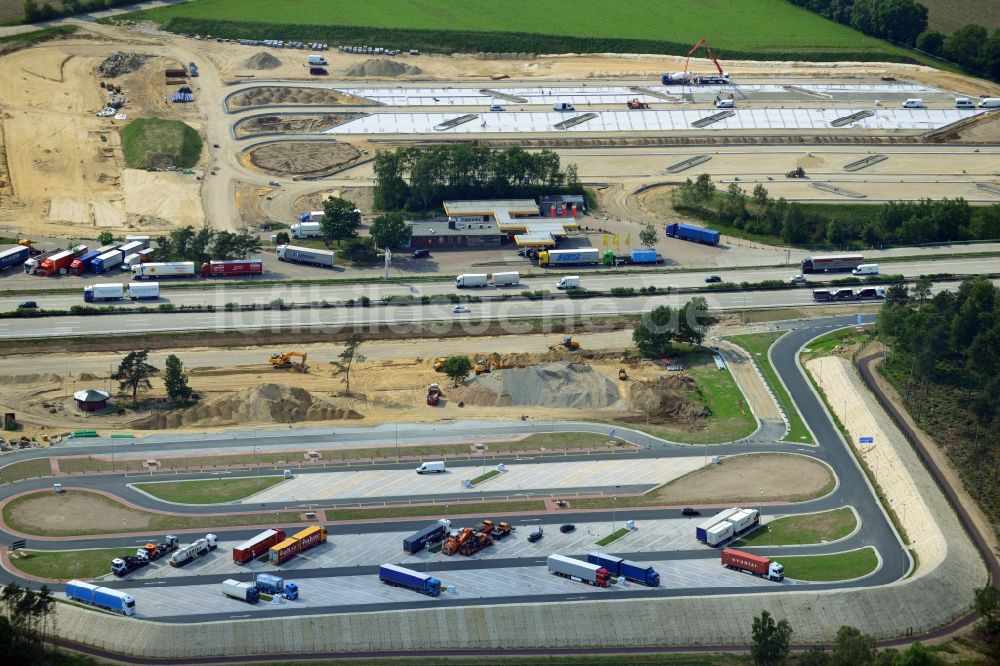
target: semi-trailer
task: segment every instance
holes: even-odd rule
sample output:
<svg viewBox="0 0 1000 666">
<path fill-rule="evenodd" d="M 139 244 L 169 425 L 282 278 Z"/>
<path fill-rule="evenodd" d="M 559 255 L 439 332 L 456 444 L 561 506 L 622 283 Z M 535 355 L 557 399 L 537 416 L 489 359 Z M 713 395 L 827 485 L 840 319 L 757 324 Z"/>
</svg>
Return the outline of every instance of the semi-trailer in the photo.
<svg viewBox="0 0 1000 666">
<path fill-rule="evenodd" d="M 23 264 L 30 256 L 30 248 L 23 246 L 19 246 L 0 251 L 0 271 L 18 264 Z"/>
<path fill-rule="evenodd" d="M 172 554 L 169 560 L 170 565 L 176 567 L 180 567 L 194 560 L 207 554 L 212 550 L 217 549 L 217 536 L 214 534 L 207 534 L 206 537 L 199 539 L 193 543 L 188 545 L 179 547 L 177 551 Z"/>
<path fill-rule="evenodd" d="M 804 274 L 820 272 L 836 272 L 853 271 L 855 268 L 864 263 L 864 257 L 860 254 L 832 254 L 828 255 L 819 255 L 804 258 L 800 264 L 801 269 L 800 272 Z"/>
<path fill-rule="evenodd" d="M 654 568 L 630 562 L 622 558 L 597 552 L 590 552 L 587 559 L 588 563 L 597 565 L 605 568 L 614 576 L 619 576 L 631 581 L 651 587 L 658 587 L 660 583 L 660 576 Z"/>
<path fill-rule="evenodd" d="M 132 241 L 128 241 L 120 247 L 118 249 L 124 258 L 132 254 L 136 254 L 147 246 L 142 241 L 134 240 Z"/>
<path fill-rule="evenodd" d="M 439 596 L 441 591 L 441 584 L 440 580 L 427 574 L 420 573 L 397 565 L 387 563 L 380 566 L 379 571 L 379 577 L 380 581 L 392 586 L 403 587 L 434 597 Z"/>
<path fill-rule="evenodd" d="M 600 248 L 583 248 L 574 250 L 543 250 L 538 253 L 538 258 L 539 266 L 549 266 L 588 265 L 597 265 L 600 261 Z"/>
<path fill-rule="evenodd" d="M 42 253 L 41 253 L 24 261 L 23 266 L 24 272 L 27 274 L 35 274 L 43 262 L 50 257 L 65 251 L 63 248 L 58 248 Z"/>
<path fill-rule="evenodd" d="M 102 254 L 91 261 L 91 270 L 96 274 L 101 274 L 121 264 L 124 256 L 117 250 L 112 250 Z"/>
<path fill-rule="evenodd" d="M 151 562 L 164 557 L 178 548 L 178 538 L 174 535 L 166 535 L 164 542 L 158 543 L 148 543 L 138 548 L 135 556 Z"/>
<path fill-rule="evenodd" d="M 289 245 L 281 245 L 276 248 L 276 258 L 280 261 L 285 261 L 328 268 L 332 268 L 335 263 L 335 251 L 313 249 Z"/>
<path fill-rule="evenodd" d="M 403 550 L 409 554 L 414 554 L 425 548 L 428 544 L 443 541 L 450 526 L 450 521 L 444 520 L 440 520 L 429 525 L 407 537 L 403 541 Z"/>
<path fill-rule="evenodd" d="M 730 516 L 740 511 L 736 507 L 724 510 L 707 519 L 696 526 L 696 539 L 705 543 L 707 536 L 707 531 L 712 527 L 724 521 Z"/>
<path fill-rule="evenodd" d="M 46 259 L 41 263 L 36 271 L 37 274 L 47 277 L 57 274 L 61 271 L 66 270 L 67 272 L 71 264 L 76 257 L 72 250 L 65 250 Z"/>
<path fill-rule="evenodd" d="M 298 239 L 319 238 L 322 234 L 320 221 L 304 221 L 299 223 L 290 225 L 290 238 Z M 319 215 L 320 219 L 322 216 L 322 211 Z M 316 215 L 314 213 L 310 215 Z"/>
<path fill-rule="evenodd" d="M 760 521 L 759 511 L 756 509 L 742 509 L 741 511 L 728 517 L 726 521 L 732 524 L 733 528 L 733 534 L 737 535 L 751 528 L 759 525 Z"/>
<path fill-rule="evenodd" d="M 98 250 L 92 250 L 80 255 L 71 262 L 69 269 L 70 274 L 75 275 L 81 275 L 89 270 L 92 260 L 103 254 Z"/>
<path fill-rule="evenodd" d="M 617 255 L 611 250 L 605 250 L 601 257 L 601 264 L 606 266 L 627 265 L 651 265 L 664 263 L 664 258 L 654 250 L 648 249 L 632 249 L 629 254 L 621 255 Z"/>
<path fill-rule="evenodd" d="M 71 580 L 66 583 L 65 592 L 68 599 L 85 603 L 130 616 L 135 615 L 135 600 L 130 594 L 116 590 L 97 586 L 80 580 Z"/>
<path fill-rule="evenodd" d="M 222 593 L 226 596 L 240 600 L 250 604 L 256 604 L 259 600 L 259 591 L 253 584 L 232 579 L 227 579 L 221 583 Z"/>
<path fill-rule="evenodd" d="M 286 538 L 285 531 L 278 529 L 269 529 L 240 544 L 233 547 L 232 553 L 234 562 L 240 566 L 267 554 L 270 548 Z"/>
<path fill-rule="evenodd" d="M 502 273 L 493 273 L 491 277 L 492 281 L 494 287 L 507 286 L 514 286 L 519 284 L 519 272 L 504 272 Z"/>
<path fill-rule="evenodd" d="M 256 275 L 261 275 L 263 272 L 263 264 L 261 259 L 248 259 L 246 260 L 233 260 L 211 261 L 203 263 L 201 267 L 201 277 L 222 277 Z"/>
<path fill-rule="evenodd" d="M 455 283 L 456 288 L 485 287 L 488 283 L 488 275 L 484 273 L 482 274 L 463 274 L 456 276 Z"/>
<path fill-rule="evenodd" d="M 705 543 L 710 546 L 717 546 L 733 537 L 734 533 L 734 529 L 733 524 L 725 520 L 712 526 L 706 530 L 706 534 Z"/>
<path fill-rule="evenodd" d="M 148 565 L 150 561 L 148 558 L 136 556 L 127 555 L 119 558 L 115 558 L 111 561 L 112 573 L 120 578 L 138 569 Z"/>
<path fill-rule="evenodd" d="M 711 229 L 680 223 L 673 223 L 666 226 L 666 236 L 715 246 L 719 245 L 720 237 L 720 232 Z"/>
<path fill-rule="evenodd" d="M 141 243 L 142 247 L 141 249 L 145 249 L 149 248 L 150 236 L 146 235 L 126 235 L 125 240 L 126 243 L 137 242 Z"/>
<path fill-rule="evenodd" d="M 83 292 L 83 297 L 85 302 L 91 302 L 117 300 L 121 300 L 124 296 L 125 286 L 121 283 L 104 283 L 85 286 Z"/>
<path fill-rule="evenodd" d="M 154 278 L 187 277 L 195 276 L 196 272 L 194 262 L 155 262 L 138 264 L 132 267 L 132 279 L 137 280 Z"/>
<path fill-rule="evenodd" d="M 327 529 L 323 526 L 312 526 L 302 530 L 296 534 L 276 544 L 269 549 L 269 561 L 276 565 L 281 564 L 298 554 L 327 541 Z"/>
<path fill-rule="evenodd" d="M 255 585 L 257 590 L 264 593 L 274 595 L 282 594 L 286 599 L 292 600 L 297 599 L 299 594 L 297 584 L 293 582 L 285 582 L 282 577 L 269 574 L 258 574 L 255 579 Z"/>
<path fill-rule="evenodd" d="M 756 555 L 735 549 L 727 548 L 722 551 L 720 563 L 728 568 L 745 572 L 777 582 L 784 580 L 784 566 L 767 557 Z"/>
<path fill-rule="evenodd" d="M 552 553 L 547 559 L 548 571 L 559 576 L 601 587 L 607 587 L 610 582 L 610 572 L 602 566 Z"/>
<path fill-rule="evenodd" d="M 133 283 L 128 284 L 128 295 L 131 300 L 157 300 L 160 295 L 160 284 L 155 282 L 153 283 Z"/>
</svg>

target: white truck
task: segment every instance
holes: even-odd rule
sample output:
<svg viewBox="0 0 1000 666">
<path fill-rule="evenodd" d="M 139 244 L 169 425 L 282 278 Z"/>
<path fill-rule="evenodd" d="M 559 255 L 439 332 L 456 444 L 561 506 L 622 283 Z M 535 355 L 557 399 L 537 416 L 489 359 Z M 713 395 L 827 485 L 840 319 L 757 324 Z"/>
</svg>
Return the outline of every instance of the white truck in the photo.
<svg viewBox="0 0 1000 666">
<path fill-rule="evenodd" d="M 596 586 L 607 587 L 610 581 L 610 571 L 598 565 L 552 553 L 547 559 L 547 567 L 550 572 L 562 577 Z"/>
<path fill-rule="evenodd" d="M 296 239 L 316 238 L 321 236 L 320 222 L 307 221 L 291 225 L 290 230 L 290 237 Z"/>
<path fill-rule="evenodd" d="M 289 245 L 281 245 L 276 248 L 276 258 L 281 261 L 331 268 L 335 265 L 335 251 L 314 249 Z"/>
<path fill-rule="evenodd" d="M 446 465 L 444 461 L 429 461 L 427 462 L 423 462 L 416 470 L 416 474 L 437 473 L 446 473 Z"/>
<path fill-rule="evenodd" d="M 200 539 L 189 545 L 179 547 L 177 551 L 172 554 L 169 560 L 170 566 L 179 567 L 184 565 L 191 561 L 207 554 L 212 550 L 217 549 L 217 536 L 214 534 L 207 534 L 206 537 Z"/>
<path fill-rule="evenodd" d="M 132 275 L 134 280 L 141 280 L 153 278 L 178 277 L 191 277 L 196 275 L 195 266 L 194 262 L 152 262 L 148 263 L 143 263 L 132 266 Z"/>
<path fill-rule="evenodd" d="M 138 283 L 134 282 L 129 284 L 128 291 L 129 298 L 133 300 L 155 300 L 160 298 L 160 285 L 158 282 L 146 283 Z"/>
<path fill-rule="evenodd" d="M 878 264 L 861 264 L 851 271 L 853 275 L 857 276 L 864 275 L 875 275 L 879 274 L 879 268 Z"/>
<path fill-rule="evenodd" d="M 581 284 L 580 276 L 574 276 L 563 276 L 557 283 L 555 288 L 559 289 L 580 288 Z"/>
<path fill-rule="evenodd" d="M 1000 108 L 1000 98 L 992 98 L 989 97 L 981 99 L 979 106 L 981 108 Z"/>
<path fill-rule="evenodd" d="M 705 543 L 710 546 L 715 546 L 731 538 L 734 534 L 734 525 L 730 522 L 725 520 L 707 529 Z"/>
<path fill-rule="evenodd" d="M 120 300 L 124 297 L 124 285 L 121 283 L 104 283 L 86 286 L 83 291 L 84 302 L 88 302 Z"/>
<path fill-rule="evenodd" d="M 461 274 L 456 277 L 455 284 L 456 288 L 483 287 L 488 284 L 488 274 Z"/>
<path fill-rule="evenodd" d="M 132 266 L 142 263 L 140 254 L 138 252 L 126 255 L 120 267 L 122 271 L 131 271 Z"/>
<path fill-rule="evenodd" d="M 28 259 L 23 263 L 24 272 L 27 274 L 34 274 L 41 265 L 43 261 L 49 258 L 65 251 L 62 247 L 57 249 L 43 253 Z"/>
<path fill-rule="evenodd" d="M 737 513 L 730 516 L 725 520 L 733 525 L 733 535 L 739 534 L 753 526 L 759 524 L 759 512 L 755 509 L 743 509 Z"/>
<path fill-rule="evenodd" d="M 317 55 L 309 55 L 308 58 L 308 65 L 316 65 L 320 66 L 327 65 L 328 63 L 324 56 Z"/>
<path fill-rule="evenodd" d="M 519 284 L 519 272 L 506 272 L 502 273 L 492 273 L 492 282 L 495 287 L 506 286 L 515 286 Z"/>
</svg>

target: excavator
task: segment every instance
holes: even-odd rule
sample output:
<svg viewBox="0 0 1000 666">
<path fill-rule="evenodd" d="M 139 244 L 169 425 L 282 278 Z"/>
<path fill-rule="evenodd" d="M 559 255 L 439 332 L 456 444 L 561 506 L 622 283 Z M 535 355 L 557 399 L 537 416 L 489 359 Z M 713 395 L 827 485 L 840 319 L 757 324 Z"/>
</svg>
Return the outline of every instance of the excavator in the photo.
<svg viewBox="0 0 1000 666">
<path fill-rule="evenodd" d="M 306 362 L 307 358 L 307 354 L 299 352 L 293 351 L 284 353 L 276 353 L 271 355 L 270 360 L 273 369 L 293 369 L 299 372 L 305 373 L 308 369 Z M 293 362 L 292 359 L 297 357 L 302 360 L 297 363 Z"/>
<path fill-rule="evenodd" d="M 501 368 L 501 359 L 499 354 L 495 352 L 488 356 L 476 359 L 473 365 L 473 369 L 476 375 L 487 373 L 490 373 Z"/>
<path fill-rule="evenodd" d="M 581 347 L 580 342 L 570 336 L 565 336 L 561 344 L 551 345 L 549 348 L 550 351 L 579 351 Z"/>
<path fill-rule="evenodd" d="M 443 372 L 443 363 L 450 357 L 444 356 L 440 357 L 434 358 L 433 365 L 433 370 L 436 372 Z"/>
</svg>

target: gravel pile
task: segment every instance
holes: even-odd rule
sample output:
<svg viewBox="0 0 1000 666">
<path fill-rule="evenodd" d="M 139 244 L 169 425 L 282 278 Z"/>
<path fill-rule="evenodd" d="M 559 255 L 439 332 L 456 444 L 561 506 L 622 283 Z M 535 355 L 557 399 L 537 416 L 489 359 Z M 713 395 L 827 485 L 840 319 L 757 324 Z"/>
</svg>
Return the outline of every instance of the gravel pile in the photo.
<svg viewBox="0 0 1000 666">
<path fill-rule="evenodd" d="M 373 58 L 367 60 L 363 63 L 356 65 L 347 71 L 346 75 L 352 77 L 395 77 L 405 75 L 415 75 L 423 72 L 420 68 L 412 65 L 408 65 L 397 61 L 386 59 Z"/>
<path fill-rule="evenodd" d="M 468 381 L 464 387 L 457 390 L 459 398 L 467 404 L 489 406 L 535 406 L 578 409 L 593 409 L 610 407 L 621 398 L 616 383 L 587 365 L 569 362 L 553 362 L 520 369 L 504 369 L 488 374 L 480 375 Z"/>
<path fill-rule="evenodd" d="M 97 69 L 100 76 L 111 78 L 135 71 L 141 68 L 145 61 L 147 56 L 137 53 L 127 53 L 118 51 L 114 53 L 99 64 Z"/>
<path fill-rule="evenodd" d="M 259 52 L 247 60 L 245 64 L 247 68 L 255 70 L 273 69 L 278 67 L 282 64 L 279 59 L 267 52 Z"/>
</svg>

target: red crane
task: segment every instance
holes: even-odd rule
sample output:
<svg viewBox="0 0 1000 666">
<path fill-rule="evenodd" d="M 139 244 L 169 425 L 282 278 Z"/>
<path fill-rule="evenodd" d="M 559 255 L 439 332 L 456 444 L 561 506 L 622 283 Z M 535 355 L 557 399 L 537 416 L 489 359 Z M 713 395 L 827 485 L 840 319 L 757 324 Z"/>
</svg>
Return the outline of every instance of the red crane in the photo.
<svg viewBox="0 0 1000 666">
<path fill-rule="evenodd" d="M 690 58 L 700 47 L 704 45 L 707 51 L 709 57 L 716 67 L 720 76 L 725 76 L 725 73 L 721 66 L 715 57 L 706 39 L 700 39 L 688 53 L 685 61 L 684 72 L 685 79 L 688 79 L 689 71 L 689 62 Z"/>
</svg>

